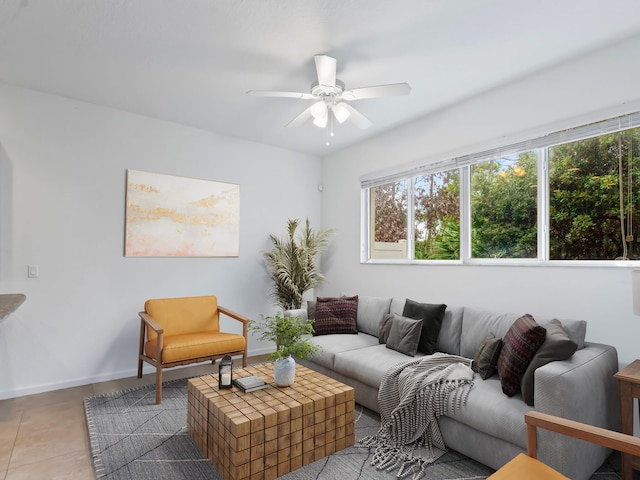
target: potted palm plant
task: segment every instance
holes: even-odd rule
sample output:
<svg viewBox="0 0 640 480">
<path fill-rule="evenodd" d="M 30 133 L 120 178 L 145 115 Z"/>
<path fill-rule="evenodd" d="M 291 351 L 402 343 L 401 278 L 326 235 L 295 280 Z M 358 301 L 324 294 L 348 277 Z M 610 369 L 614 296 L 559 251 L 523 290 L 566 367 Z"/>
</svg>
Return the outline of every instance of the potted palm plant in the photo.
<svg viewBox="0 0 640 480">
<path fill-rule="evenodd" d="M 266 266 L 272 281 L 272 296 L 276 304 L 284 310 L 301 308 L 304 293 L 313 288 L 321 286 L 325 279 L 316 262 L 316 257 L 322 253 L 328 245 L 330 237 L 333 233 L 333 229 L 323 229 L 316 232 L 310 227 L 309 219 L 307 218 L 305 227 L 300 236 L 296 239 L 296 231 L 299 225 L 299 219 L 289 219 L 287 225 L 287 234 L 282 237 L 270 235 L 274 247 L 264 254 Z"/>
<path fill-rule="evenodd" d="M 260 335 L 260 340 L 267 340 L 276 343 L 276 350 L 269 355 L 269 360 L 274 361 L 274 379 L 277 386 L 289 386 L 295 381 L 295 363 L 294 356 L 304 360 L 309 358 L 318 351 L 319 347 L 310 341 L 309 337 L 313 332 L 312 324 L 305 322 L 299 317 L 284 316 L 278 313 L 274 316 L 264 317 L 262 322 L 251 322 L 248 328 Z"/>
</svg>

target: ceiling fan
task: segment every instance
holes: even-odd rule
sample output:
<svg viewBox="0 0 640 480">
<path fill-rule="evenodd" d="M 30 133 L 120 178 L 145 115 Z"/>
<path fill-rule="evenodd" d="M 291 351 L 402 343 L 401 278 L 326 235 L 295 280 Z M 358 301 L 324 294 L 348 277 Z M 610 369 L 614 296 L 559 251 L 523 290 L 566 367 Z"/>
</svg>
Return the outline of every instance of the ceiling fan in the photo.
<svg viewBox="0 0 640 480">
<path fill-rule="evenodd" d="M 346 90 L 343 82 L 336 78 L 336 59 L 326 55 L 314 55 L 317 74 L 317 82 L 313 82 L 309 93 L 281 91 L 268 91 L 250 90 L 245 93 L 255 96 L 295 98 L 306 100 L 314 100 L 316 101 L 286 125 L 290 127 L 298 127 L 312 117 L 314 125 L 323 128 L 329 127 L 329 135 L 333 136 L 333 120 L 343 123 L 348 120 L 361 129 L 369 128 L 373 123 L 347 102 L 364 99 L 373 98 L 408 95 L 412 88 L 406 83 L 399 83 L 364 87 Z"/>
</svg>

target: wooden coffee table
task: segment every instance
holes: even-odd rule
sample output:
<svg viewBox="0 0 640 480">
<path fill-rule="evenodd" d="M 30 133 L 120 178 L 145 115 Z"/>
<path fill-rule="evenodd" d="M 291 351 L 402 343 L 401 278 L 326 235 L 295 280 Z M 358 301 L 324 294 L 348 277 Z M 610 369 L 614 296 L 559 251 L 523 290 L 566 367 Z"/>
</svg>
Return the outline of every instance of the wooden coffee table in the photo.
<svg viewBox="0 0 640 480">
<path fill-rule="evenodd" d="M 354 416 L 355 398 L 353 388 L 301 365 L 296 365 L 296 379 L 291 387 L 274 387 L 273 364 L 268 363 L 242 369 L 234 369 L 234 377 L 257 375 L 271 385 L 263 390 L 245 393 L 236 387 L 229 389 L 218 389 L 218 376 L 212 375 L 191 379 L 188 383 L 188 432 L 202 451 L 225 480 L 271 480 L 351 445 L 355 442 Z"/>
</svg>

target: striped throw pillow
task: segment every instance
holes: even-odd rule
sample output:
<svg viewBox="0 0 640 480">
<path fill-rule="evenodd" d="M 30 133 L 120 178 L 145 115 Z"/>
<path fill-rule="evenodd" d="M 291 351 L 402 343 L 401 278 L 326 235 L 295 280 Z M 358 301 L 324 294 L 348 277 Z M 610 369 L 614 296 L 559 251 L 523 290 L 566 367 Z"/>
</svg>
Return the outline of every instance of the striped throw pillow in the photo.
<svg viewBox="0 0 640 480">
<path fill-rule="evenodd" d="M 339 334 L 358 334 L 356 321 L 357 317 L 358 299 L 358 295 L 350 297 L 318 297 L 316 300 L 316 305 L 314 327 L 314 335 Z"/>
<path fill-rule="evenodd" d="M 503 345 L 498 358 L 497 366 L 503 392 L 509 397 L 513 396 L 520 391 L 522 378 L 529 364 L 537 351 L 546 339 L 546 329 L 539 325 L 531 315 L 525 314 L 514 322 L 503 339 Z"/>
</svg>

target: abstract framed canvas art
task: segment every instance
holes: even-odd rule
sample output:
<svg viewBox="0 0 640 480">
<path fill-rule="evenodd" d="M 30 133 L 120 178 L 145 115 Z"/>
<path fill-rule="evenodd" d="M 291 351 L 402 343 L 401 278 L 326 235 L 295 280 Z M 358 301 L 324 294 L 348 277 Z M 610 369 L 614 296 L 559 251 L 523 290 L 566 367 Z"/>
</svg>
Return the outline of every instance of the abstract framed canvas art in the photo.
<svg viewBox="0 0 640 480">
<path fill-rule="evenodd" d="M 127 174 L 125 238 L 125 257 L 239 257 L 239 185 L 134 170 L 128 169 Z"/>
</svg>

